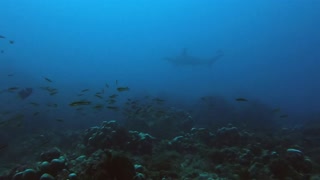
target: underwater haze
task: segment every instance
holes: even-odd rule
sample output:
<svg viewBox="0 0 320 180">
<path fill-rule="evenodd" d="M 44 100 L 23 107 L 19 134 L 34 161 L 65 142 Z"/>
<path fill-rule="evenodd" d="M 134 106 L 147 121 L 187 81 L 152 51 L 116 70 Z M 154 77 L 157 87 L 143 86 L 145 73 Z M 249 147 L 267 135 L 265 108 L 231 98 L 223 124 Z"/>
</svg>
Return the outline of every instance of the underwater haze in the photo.
<svg viewBox="0 0 320 180">
<path fill-rule="evenodd" d="M 278 1 L 274 0 L 262 1 L 241 1 L 229 0 L 225 1 L 207 0 L 200 1 L 186 0 L 175 0 L 153 1 L 141 0 L 135 1 L 97 0 L 93 1 L 73 0 L 66 1 L 62 0 L 51 1 L 29 0 L 8 1 L 2 0 L 0 4 L 0 33 L 4 38 L 0 39 L 0 69 L 1 81 L 0 88 L 5 90 L 12 87 L 33 88 L 33 94 L 22 102 L 29 100 L 42 102 L 53 101 L 63 107 L 61 111 L 68 112 L 69 103 L 76 99 L 70 97 L 85 88 L 100 90 L 107 82 L 111 86 L 121 86 L 130 88 L 123 98 L 148 95 L 159 97 L 192 106 L 200 98 L 206 96 L 221 96 L 237 106 L 244 103 L 234 100 L 238 98 L 245 98 L 248 102 L 257 101 L 273 108 L 280 108 L 294 123 L 297 119 L 302 122 L 311 116 L 319 115 L 320 87 L 319 79 L 320 35 L 320 2 L 315 0 L 306 1 L 292 0 Z M 3 109 L 18 108 L 21 112 L 24 108 L 9 94 L 5 93 L 1 95 Z M 47 85 L 52 83 L 59 92 L 54 98 L 43 95 L 39 88 Z M 186 60 L 214 58 L 219 52 L 224 54 L 213 63 L 193 64 Z M 171 57 L 176 63 L 166 60 Z M 49 78 L 52 82 L 48 82 L 44 79 Z"/>
<path fill-rule="evenodd" d="M 320 179 L 320 92 L 320 0 L 262 0 L 258 1 L 218 0 L 25 0 L 0 0 L 0 180 L 14 179 L 101 180 L 191 179 L 195 180 L 214 179 L 246 180 L 255 179 Z"/>
</svg>

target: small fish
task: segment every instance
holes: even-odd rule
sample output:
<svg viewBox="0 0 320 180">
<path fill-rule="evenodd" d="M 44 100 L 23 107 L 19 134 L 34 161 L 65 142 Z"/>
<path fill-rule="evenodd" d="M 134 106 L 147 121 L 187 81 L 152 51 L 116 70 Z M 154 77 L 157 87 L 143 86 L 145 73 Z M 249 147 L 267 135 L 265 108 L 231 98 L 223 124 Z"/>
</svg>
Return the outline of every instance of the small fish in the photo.
<svg viewBox="0 0 320 180">
<path fill-rule="evenodd" d="M 6 142 L 5 144 L 1 144 L 0 146 L 0 150 L 2 150 L 8 147 L 8 144 Z"/>
<path fill-rule="evenodd" d="M 139 114 L 143 109 L 140 107 L 137 109 L 136 110 L 134 113 L 135 114 Z"/>
<path fill-rule="evenodd" d="M 76 95 L 78 96 L 83 96 L 85 94 L 82 93 L 80 94 Z"/>
<path fill-rule="evenodd" d="M 95 94 L 95 96 L 101 99 L 103 98 L 101 95 L 97 94 Z"/>
<path fill-rule="evenodd" d="M 105 87 L 108 88 L 109 88 L 109 86 L 106 82 Z"/>
<path fill-rule="evenodd" d="M 4 115 L 7 115 L 11 113 L 11 111 L 6 110 L 7 111 L 4 111 L 0 114 Z"/>
<path fill-rule="evenodd" d="M 112 94 L 114 95 L 109 96 L 109 98 L 115 98 L 119 95 L 116 94 Z"/>
<path fill-rule="evenodd" d="M 15 123 L 15 126 L 19 126 L 20 124 L 20 122 L 21 124 L 24 117 L 24 115 L 22 114 L 18 114 L 14 116 L 7 120 L 8 122 Z"/>
<path fill-rule="evenodd" d="M 1 50 L 0 52 L 3 53 L 4 53 L 4 50 Z"/>
<path fill-rule="evenodd" d="M 12 40 L 9 41 L 10 44 L 14 44 L 16 42 Z"/>
<path fill-rule="evenodd" d="M 276 108 L 272 110 L 274 113 L 280 112 L 282 110 L 280 108 Z"/>
<path fill-rule="evenodd" d="M 117 81 L 116 79 L 115 84 L 118 85 L 118 80 Z"/>
<path fill-rule="evenodd" d="M 43 77 L 45 80 L 51 83 L 52 81 L 52 80 L 46 77 Z"/>
<path fill-rule="evenodd" d="M 248 100 L 244 98 L 240 98 L 242 97 L 234 99 L 239 102 L 247 102 Z"/>
<path fill-rule="evenodd" d="M 35 102 L 30 102 L 29 104 L 33 105 L 34 106 L 39 106 L 39 104 Z"/>
<path fill-rule="evenodd" d="M 107 106 L 107 108 L 113 110 L 117 111 L 119 108 L 115 106 Z"/>
<path fill-rule="evenodd" d="M 287 114 L 283 114 L 278 117 L 282 118 L 287 118 L 289 116 Z"/>
<path fill-rule="evenodd" d="M 151 100 L 158 102 L 156 103 L 163 103 L 164 101 L 164 100 L 159 98 L 155 98 Z"/>
<path fill-rule="evenodd" d="M 64 120 L 59 118 L 55 119 L 57 122 L 64 122 Z"/>
<path fill-rule="evenodd" d="M 98 104 L 96 105 L 92 108 L 98 109 L 102 109 L 103 107 L 103 105 L 102 104 Z"/>
<path fill-rule="evenodd" d="M 5 39 L 6 37 L 2 35 L 0 35 L 0 38 Z"/>
<path fill-rule="evenodd" d="M 58 91 L 53 91 L 55 92 L 50 92 L 51 97 L 52 96 L 58 93 Z"/>
<path fill-rule="evenodd" d="M 116 100 L 114 99 L 110 99 L 106 101 L 109 103 L 107 104 L 112 104 L 116 103 Z"/>
<path fill-rule="evenodd" d="M 34 111 L 33 116 L 35 116 L 39 115 L 39 112 L 35 112 Z"/>
<path fill-rule="evenodd" d="M 75 109 L 78 111 L 84 110 L 82 109 L 84 108 L 80 107 Z"/>
<path fill-rule="evenodd" d="M 158 117 L 160 117 L 164 115 L 165 113 L 165 111 L 161 110 L 157 110 L 159 111 L 155 112 L 155 116 Z"/>
<path fill-rule="evenodd" d="M 46 145 L 50 142 L 50 139 L 44 135 L 40 135 L 39 138 L 41 139 L 41 143 L 39 145 L 40 147 Z"/>
<path fill-rule="evenodd" d="M 127 87 L 118 87 L 117 90 L 119 92 L 128 91 L 131 90 Z"/>
<path fill-rule="evenodd" d="M 89 91 L 89 89 L 85 89 L 81 90 L 82 93 L 85 92 Z"/>
<path fill-rule="evenodd" d="M 9 74 L 6 76 L 10 77 L 14 76 L 14 74 Z"/>
<path fill-rule="evenodd" d="M 58 104 L 54 103 L 48 103 L 47 106 L 50 107 L 54 107 L 54 108 L 58 107 Z"/>
<path fill-rule="evenodd" d="M 14 91 L 19 89 L 19 87 L 12 87 L 8 88 L 8 91 Z"/>
<path fill-rule="evenodd" d="M 69 105 L 72 106 L 76 106 L 85 105 L 89 105 L 92 103 L 89 101 L 82 100 L 84 101 L 75 101 L 70 103 Z"/>
</svg>

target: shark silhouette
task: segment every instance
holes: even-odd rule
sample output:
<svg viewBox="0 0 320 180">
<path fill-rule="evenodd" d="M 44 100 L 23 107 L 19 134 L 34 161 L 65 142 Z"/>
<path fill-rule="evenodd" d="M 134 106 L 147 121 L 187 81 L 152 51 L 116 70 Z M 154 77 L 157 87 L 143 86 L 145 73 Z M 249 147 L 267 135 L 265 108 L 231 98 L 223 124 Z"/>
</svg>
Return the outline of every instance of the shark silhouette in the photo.
<svg viewBox="0 0 320 180">
<path fill-rule="evenodd" d="M 217 51 L 215 56 L 212 58 L 204 59 L 192 56 L 193 55 L 189 55 L 186 48 L 185 47 L 182 51 L 182 53 L 178 56 L 171 58 L 165 58 L 165 60 L 171 63 L 176 66 L 210 66 L 214 63 L 219 59 L 224 56 L 224 53 L 221 51 Z"/>
</svg>

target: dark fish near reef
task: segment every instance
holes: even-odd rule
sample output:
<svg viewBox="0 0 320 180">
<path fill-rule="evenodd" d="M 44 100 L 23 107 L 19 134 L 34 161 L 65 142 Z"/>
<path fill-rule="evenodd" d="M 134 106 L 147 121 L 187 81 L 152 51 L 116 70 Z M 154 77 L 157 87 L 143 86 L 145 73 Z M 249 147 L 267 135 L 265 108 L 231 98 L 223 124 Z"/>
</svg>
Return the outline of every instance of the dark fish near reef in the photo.
<svg viewBox="0 0 320 180">
<path fill-rule="evenodd" d="M 116 100 L 114 99 L 110 99 L 108 100 L 105 101 L 109 104 L 113 104 L 116 103 Z"/>
<path fill-rule="evenodd" d="M 175 57 L 165 58 L 165 60 L 171 63 L 176 66 L 210 66 L 213 64 L 222 57 L 224 56 L 223 52 L 221 51 L 217 51 L 216 55 L 212 58 L 204 59 L 196 57 L 189 55 L 186 48 L 184 48 L 180 54 L 180 55 Z"/>
<path fill-rule="evenodd" d="M 31 95 L 33 91 L 33 89 L 31 88 L 27 88 L 20 90 L 18 93 L 18 94 L 21 99 L 25 99 Z"/>
<path fill-rule="evenodd" d="M 64 122 L 64 120 L 59 118 L 55 119 L 57 122 Z"/>
<path fill-rule="evenodd" d="M 244 98 L 236 98 L 235 100 L 239 102 L 247 102 L 248 100 Z"/>
<path fill-rule="evenodd" d="M 104 98 L 100 95 L 98 94 L 95 94 L 95 98 L 96 97 L 100 99 Z"/>
<path fill-rule="evenodd" d="M 54 103 L 48 103 L 47 106 L 50 107 L 57 108 L 58 106 L 58 104 Z"/>
<path fill-rule="evenodd" d="M 52 96 L 58 93 L 58 91 L 52 91 L 54 92 L 50 92 L 51 97 Z"/>
<path fill-rule="evenodd" d="M 8 144 L 6 143 L 2 144 L 0 144 L 0 150 L 2 150 L 8 147 Z"/>
<path fill-rule="evenodd" d="M 112 94 L 114 95 L 110 95 L 109 98 L 115 98 L 119 95 L 116 94 Z"/>
<path fill-rule="evenodd" d="M 82 100 L 84 101 L 75 101 L 69 104 L 71 106 L 75 106 L 86 105 L 90 105 L 91 103 L 92 102 L 88 101 Z"/>
<path fill-rule="evenodd" d="M 20 114 L 17 114 L 4 121 L 0 121 L 0 127 L 9 127 L 7 126 L 14 127 L 20 127 L 22 124 L 23 118 L 24 120 L 24 115 Z"/>
<path fill-rule="evenodd" d="M 280 108 L 276 108 L 271 111 L 275 113 L 282 111 L 281 110 Z"/>
<path fill-rule="evenodd" d="M 8 88 L 8 91 L 15 91 L 19 89 L 19 87 L 12 87 Z"/>
<path fill-rule="evenodd" d="M 39 106 L 39 103 L 33 102 L 28 103 L 34 106 Z"/>
<path fill-rule="evenodd" d="M 102 104 L 98 104 L 96 105 L 92 108 L 100 110 L 101 109 L 104 107 Z"/>
<path fill-rule="evenodd" d="M 119 108 L 115 106 L 107 106 L 108 109 L 117 111 Z"/>
<path fill-rule="evenodd" d="M 46 77 L 43 77 L 46 81 L 51 83 L 52 81 L 52 80 Z"/>
<path fill-rule="evenodd" d="M 117 90 L 119 92 L 128 91 L 131 90 L 127 87 L 118 87 Z"/>
<path fill-rule="evenodd" d="M 283 115 L 278 116 L 281 118 L 287 118 L 289 116 L 287 114 L 283 114 Z"/>
<path fill-rule="evenodd" d="M 163 103 L 165 100 L 159 98 L 158 98 L 151 99 L 157 103 Z"/>
<path fill-rule="evenodd" d="M 48 87 L 39 87 L 42 89 L 48 91 L 50 95 L 54 95 L 58 93 L 58 89 L 47 86 Z"/>
<path fill-rule="evenodd" d="M 81 90 L 82 93 L 85 92 L 89 91 L 89 89 L 85 89 Z"/>
</svg>

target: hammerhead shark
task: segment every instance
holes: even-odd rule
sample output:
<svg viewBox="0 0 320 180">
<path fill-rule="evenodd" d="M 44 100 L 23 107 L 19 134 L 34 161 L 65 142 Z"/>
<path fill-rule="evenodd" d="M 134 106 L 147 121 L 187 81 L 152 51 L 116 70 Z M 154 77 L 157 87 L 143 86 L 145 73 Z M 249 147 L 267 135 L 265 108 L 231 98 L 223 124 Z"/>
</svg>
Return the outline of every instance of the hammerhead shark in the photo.
<svg viewBox="0 0 320 180">
<path fill-rule="evenodd" d="M 175 57 L 171 58 L 166 58 L 164 59 L 176 66 L 210 66 L 214 63 L 219 59 L 224 56 L 224 53 L 221 51 L 217 51 L 215 56 L 213 58 L 205 59 L 200 58 L 189 55 L 186 48 L 184 48 L 181 54 Z"/>
</svg>

